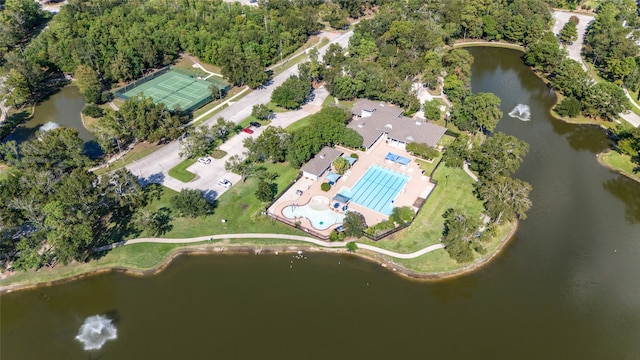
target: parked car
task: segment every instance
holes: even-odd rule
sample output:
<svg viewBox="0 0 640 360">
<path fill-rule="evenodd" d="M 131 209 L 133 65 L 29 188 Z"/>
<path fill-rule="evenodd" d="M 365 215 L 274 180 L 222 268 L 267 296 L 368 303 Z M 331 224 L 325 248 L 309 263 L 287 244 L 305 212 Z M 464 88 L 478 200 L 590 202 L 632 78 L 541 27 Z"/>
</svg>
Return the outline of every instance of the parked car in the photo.
<svg viewBox="0 0 640 360">
<path fill-rule="evenodd" d="M 258 122 L 252 121 L 254 122 L 250 122 L 250 125 L 254 127 L 259 128 L 261 127 L 261 124 Z"/>
<path fill-rule="evenodd" d="M 204 164 L 208 164 L 212 162 L 211 158 L 207 157 L 199 157 L 197 161 Z"/>
<path fill-rule="evenodd" d="M 245 128 L 244 129 L 243 127 L 242 132 L 244 132 L 248 134 L 252 134 L 254 132 L 251 128 L 247 127 Z"/>
<path fill-rule="evenodd" d="M 223 187 L 225 188 L 229 188 L 233 185 L 232 184 L 229 180 L 225 179 L 221 179 L 218 181 L 218 185 Z"/>
</svg>

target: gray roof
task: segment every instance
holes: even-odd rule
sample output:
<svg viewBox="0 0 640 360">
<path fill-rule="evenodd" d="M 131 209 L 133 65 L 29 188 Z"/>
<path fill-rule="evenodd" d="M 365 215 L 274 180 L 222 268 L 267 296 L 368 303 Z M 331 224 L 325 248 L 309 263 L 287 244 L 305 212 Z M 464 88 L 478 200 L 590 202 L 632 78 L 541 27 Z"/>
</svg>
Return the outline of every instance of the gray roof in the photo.
<svg viewBox="0 0 640 360">
<path fill-rule="evenodd" d="M 362 111 L 364 110 L 368 112 L 378 114 L 382 114 L 388 116 L 396 117 L 400 117 L 403 113 L 403 109 L 393 105 L 386 104 L 383 102 L 378 102 L 366 99 L 359 99 L 353 106 L 352 110 L 352 114 L 359 116 L 362 116 Z"/>
<path fill-rule="evenodd" d="M 330 167 L 332 163 L 338 156 L 342 155 L 342 151 L 329 147 L 325 147 L 308 162 L 301 167 L 301 170 L 319 177 Z"/>
<path fill-rule="evenodd" d="M 405 143 L 424 143 L 434 147 L 447 130 L 443 127 L 432 124 L 423 119 L 413 119 L 406 117 L 398 117 L 386 115 L 376 110 L 370 117 L 356 118 L 349 123 L 348 127 L 358 132 L 363 138 L 363 146 L 367 148 L 373 145 L 382 134 L 386 133 L 388 138 Z M 356 107 L 354 104 L 354 114 Z"/>
</svg>

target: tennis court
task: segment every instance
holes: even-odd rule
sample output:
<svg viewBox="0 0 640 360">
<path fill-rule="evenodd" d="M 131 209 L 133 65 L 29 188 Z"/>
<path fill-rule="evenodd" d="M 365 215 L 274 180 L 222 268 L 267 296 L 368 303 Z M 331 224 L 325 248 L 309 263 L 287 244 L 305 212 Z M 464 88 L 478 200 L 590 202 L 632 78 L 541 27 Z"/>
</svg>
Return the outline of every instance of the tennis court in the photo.
<svg viewBox="0 0 640 360">
<path fill-rule="evenodd" d="M 185 111 L 192 111 L 203 105 L 212 99 L 210 87 L 214 83 L 219 87 L 225 89 L 229 86 L 217 79 L 212 81 L 200 79 L 195 74 L 191 75 L 178 72 L 173 69 L 162 74 L 128 90 L 125 92 L 116 94 L 125 99 L 140 94 L 146 97 L 151 97 L 155 103 L 164 103 L 168 108 L 173 109 L 178 106 Z"/>
<path fill-rule="evenodd" d="M 340 194 L 350 198 L 352 202 L 386 215 L 390 215 L 393 209 L 393 201 L 409 179 L 409 176 L 399 173 L 377 165 L 372 165 L 354 186 L 351 190 L 341 190 Z"/>
</svg>

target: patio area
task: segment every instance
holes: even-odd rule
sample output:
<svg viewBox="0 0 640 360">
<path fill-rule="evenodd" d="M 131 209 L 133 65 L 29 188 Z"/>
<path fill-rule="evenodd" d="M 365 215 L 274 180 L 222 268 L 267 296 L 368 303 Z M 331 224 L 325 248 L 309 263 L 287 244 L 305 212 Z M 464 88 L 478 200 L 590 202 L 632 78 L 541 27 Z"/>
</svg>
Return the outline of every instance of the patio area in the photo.
<svg viewBox="0 0 640 360">
<path fill-rule="evenodd" d="M 332 185 L 330 190 L 325 192 L 321 188 L 321 184 L 329 180 L 324 178 L 329 172 L 324 173 L 322 178 L 316 181 L 302 177 L 292 186 L 268 209 L 269 213 L 277 218 L 282 219 L 290 223 L 295 222 L 283 215 L 283 210 L 290 206 L 303 206 L 310 203 L 313 198 L 317 199 L 319 195 L 331 199 L 342 192 L 345 193 L 354 187 L 372 165 L 378 165 L 395 172 L 406 175 L 408 179 L 406 183 L 399 191 L 392 204 L 397 207 L 408 206 L 412 208 L 419 198 L 426 199 L 435 186 L 427 176 L 423 174 L 415 158 L 405 151 L 387 144 L 384 135 L 366 152 L 352 150 L 337 146 L 347 157 L 356 152 L 358 160 Z M 387 220 L 389 216 L 353 202 L 348 202 L 347 211 L 355 211 L 363 215 L 368 227 Z M 334 224 L 326 229 L 320 230 L 312 225 L 312 221 L 303 217 L 299 217 L 294 220 L 299 222 L 301 227 L 311 230 L 322 235 L 328 236 L 339 224 Z M 386 158 L 390 152 L 411 160 L 407 165 Z M 328 209 L 338 215 L 344 215 L 343 205 L 336 207 L 332 206 L 335 201 L 329 201 L 326 205 Z"/>
</svg>

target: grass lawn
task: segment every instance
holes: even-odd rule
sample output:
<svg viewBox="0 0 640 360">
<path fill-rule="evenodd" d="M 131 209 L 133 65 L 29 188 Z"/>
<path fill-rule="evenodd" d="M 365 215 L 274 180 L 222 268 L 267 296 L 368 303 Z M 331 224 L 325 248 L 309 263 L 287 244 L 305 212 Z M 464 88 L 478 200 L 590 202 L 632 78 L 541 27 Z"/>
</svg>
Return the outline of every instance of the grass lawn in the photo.
<svg viewBox="0 0 640 360">
<path fill-rule="evenodd" d="M 640 182 L 640 175 L 638 172 L 634 172 L 638 165 L 632 162 L 630 155 L 621 154 L 615 151 L 610 151 L 600 154 L 599 157 L 600 161 L 607 166 L 624 174 Z"/>
<path fill-rule="evenodd" d="M 223 150 L 217 149 L 213 151 L 212 151 L 210 155 L 212 158 L 216 159 L 220 159 L 224 158 L 227 154 L 228 153 Z"/>
<path fill-rule="evenodd" d="M 276 113 L 281 113 L 291 111 L 287 109 L 279 106 L 274 103 L 271 100 L 268 104 L 267 102 L 267 108 L 272 111 Z"/>
<path fill-rule="evenodd" d="M 197 161 L 195 160 L 197 159 L 189 158 L 184 160 L 174 167 L 169 170 L 168 174 L 172 177 L 183 182 L 188 182 L 194 179 L 197 176 L 186 169 Z"/>
<path fill-rule="evenodd" d="M 302 234 L 299 230 L 293 229 L 262 214 L 267 204 L 260 201 L 254 195 L 259 181 L 255 178 L 249 178 L 245 183 L 239 182 L 235 184 L 218 199 L 216 208 L 213 214 L 196 218 L 174 218 L 171 223 L 173 229 L 162 237 L 169 238 L 188 238 L 213 234 L 262 232 L 267 233 Z M 280 192 L 298 175 L 298 170 L 287 165 L 277 164 L 264 164 L 268 171 L 276 172 L 280 175 L 275 181 Z M 171 208 L 170 199 L 178 193 L 168 188 L 162 188 L 162 194 L 161 198 L 150 203 L 148 209 L 155 210 L 165 207 Z M 222 223 L 222 219 L 226 219 L 226 223 Z M 147 236 L 144 232 L 141 237 Z"/>
<path fill-rule="evenodd" d="M 94 271 L 98 269 L 113 267 L 125 267 L 140 270 L 146 270 L 151 269 L 156 266 L 168 256 L 170 252 L 179 247 L 186 246 L 181 244 L 136 244 L 117 248 L 110 251 L 104 256 L 98 259 L 85 263 L 75 263 L 65 266 L 57 266 L 52 269 L 45 268 L 38 271 L 16 272 L 14 275 L 7 279 L 0 280 L 0 286 L 11 284 L 24 284 L 46 282 L 73 276 Z"/>
<path fill-rule="evenodd" d="M 445 167 L 442 163 L 434 173 L 434 180 L 438 181 L 438 185 L 431 194 L 410 227 L 382 240 L 376 242 L 363 238 L 361 242 L 366 243 L 402 253 L 410 253 L 431 245 L 439 243 L 444 229 L 444 222 L 443 213 L 450 208 L 458 208 L 473 216 L 480 216 L 484 209 L 481 201 L 477 199 L 473 192 L 473 180 L 462 169 Z M 419 257 L 418 261 L 427 257 Z"/>
<path fill-rule="evenodd" d="M 461 264 L 456 263 L 443 248 L 417 258 L 411 259 L 395 259 L 394 262 L 400 264 L 413 271 L 421 273 L 439 273 L 453 271 L 461 268 Z M 482 256 L 476 253 L 475 256 L 476 261 L 483 259 L 493 254 L 501 243 L 501 239 L 508 234 L 513 225 L 514 224 L 504 224 L 498 227 L 497 236 L 489 242 L 483 244 L 487 250 L 486 255 Z"/>
<path fill-rule="evenodd" d="M 311 122 L 315 114 L 312 114 L 297 121 L 291 124 L 284 129 L 289 133 L 293 133 L 296 130 L 300 129 L 309 125 Z"/>
</svg>

